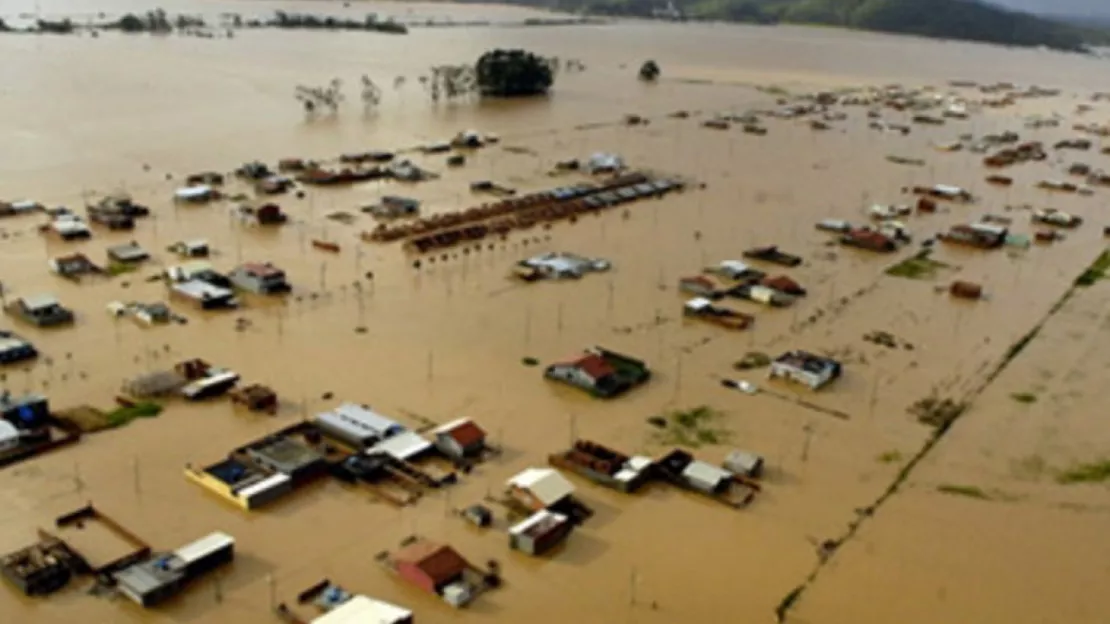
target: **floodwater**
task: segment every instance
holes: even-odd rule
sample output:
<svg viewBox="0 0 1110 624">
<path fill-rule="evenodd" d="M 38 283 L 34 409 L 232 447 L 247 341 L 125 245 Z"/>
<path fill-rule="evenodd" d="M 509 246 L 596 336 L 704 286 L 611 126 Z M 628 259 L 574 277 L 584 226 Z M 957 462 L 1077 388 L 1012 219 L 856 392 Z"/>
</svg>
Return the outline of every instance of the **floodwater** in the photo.
<svg viewBox="0 0 1110 624">
<path fill-rule="evenodd" d="M 288 405 L 277 418 L 243 414 L 224 403 L 181 407 L 0 472 L 0 550 L 31 543 L 38 527 L 90 500 L 157 548 L 173 548 L 216 529 L 236 536 L 239 555 L 234 567 L 154 613 L 73 590 L 39 602 L 0 592 L 0 622 L 271 622 L 270 608 L 323 578 L 415 610 L 419 622 L 767 622 L 782 599 L 818 566 L 817 543 L 842 537 L 931 434 L 905 408 L 930 393 L 958 398 L 976 390 L 1013 343 L 1039 322 L 1102 248 L 1101 199 L 1035 193 L 1031 185 L 1076 159 L 1098 166 L 1097 149 L 1014 169 L 1012 190 L 987 188 L 977 154 L 934 152 L 929 143 L 1008 129 L 1051 143 L 1067 132 L 1023 130 L 1014 110 L 993 111 L 900 137 L 867 130 L 862 108 L 832 132 L 814 133 L 797 121 L 772 121 L 765 137 L 703 129 L 697 119 L 666 119 L 669 111 L 740 111 L 772 102 L 753 85 L 938 84 L 951 77 L 1064 87 L 1066 95 L 1029 106 L 1068 115 L 1104 69 L 1101 62 L 1061 54 L 808 29 L 626 24 L 520 29 L 509 24 L 536 12 L 487 6 L 183 1 L 160 3 L 167 11 L 265 13 L 277 9 L 505 22 L 506 26 L 414 29 L 412 34 L 248 32 L 231 39 L 0 36 L 1 197 L 79 207 L 86 193 L 125 190 L 156 211 L 131 234 L 99 232 L 87 243 L 47 241 L 34 232 L 37 216 L 4 220 L 0 264 L 10 297 L 49 291 L 78 312 L 76 327 L 47 332 L 14 325 L 47 355 L 30 372 L 8 371 L 7 388 L 47 393 L 54 406 L 110 405 L 123 379 L 198 356 L 275 387 Z M 1074 296 L 908 479 L 824 568 L 796 606 L 797 622 L 1101 622 L 1108 608 L 1097 589 L 1106 561 L 1098 530 L 1107 511 L 1104 488 L 1055 485 L 1051 470 L 1098 458 L 1106 443 L 1095 398 L 1104 360 L 1090 316 L 1106 308 L 1105 283 Z M 216 462 L 232 448 L 342 400 L 360 401 L 415 425 L 467 416 L 479 421 L 507 451 L 451 489 L 399 510 L 325 482 L 250 516 L 230 509 L 183 479 L 184 464 Z M 667 451 L 645 419 L 668 410 L 701 405 L 720 409 L 728 441 L 694 451 L 714 463 L 735 446 L 765 454 L 771 468 L 764 494 L 750 510 L 738 512 L 661 487 L 630 498 L 577 481 L 580 497 L 598 512 L 556 557 L 532 561 L 508 550 L 503 527 L 481 534 L 448 513 L 499 491 L 507 478 L 580 437 L 652 456 Z M 467 183 L 487 177 L 528 191 L 572 182 L 545 174 L 556 160 L 615 150 L 634 165 L 697 179 L 707 187 L 544 230 L 514 234 L 491 250 L 426 263 L 418 270 L 397 246 L 360 243 L 357 234 L 374 226 L 364 214 L 350 226 L 326 217 L 390 194 L 411 195 L 436 212 L 474 205 Z M 186 173 L 290 156 L 319 157 L 440 140 L 468 127 L 499 134 L 503 141 L 449 172 L 440 157 L 416 158 L 444 176 L 413 188 L 377 183 L 280 199 L 294 221 L 277 232 L 240 226 L 225 206 L 175 207 L 169 198 Z M 828 246 L 811 224 L 826 217 L 859 220 L 867 203 L 902 201 L 901 186 L 934 183 L 960 184 L 984 196 L 981 204 L 906 219 L 919 238 L 1019 202 L 1065 209 L 1088 220 L 1061 242 L 1020 253 L 938 250 L 936 257 L 952 266 L 931 282 L 883 276 L 892 259 Z M 272 261 L 287 271 L 296 290 L 284 305 L 251 299 L 241 312 L 204 315 L 185 309 L 189 325 L 147 329 L 108 317 L 111 300 L 164 300 L 164 286 L 149 281 L 174 240 L 209 238 L 221 269 L 246 261 Z M 810 293 L 791 310 L 756 310 L 756 328 L 739 334 L 682 321 L 675 280 L 759 244 L 773 243 L 807 258 L 806 266 L 789 271 Z M 585 62 L 587 71 L 561 75 L 551 98 L 533 102 L 431 104 L 416 79 L 431 65 L 472 60 L 487 48 L 520 47 Z M 451 543 L 473 561 L 500 560 L 507 584 L 460 613 L 397 582 L 376 567 L 374 555 L 414 533 Z M 657 372 L 650 384 L 614 402 L 592 401 L 545 382 L 522 358 L 551 362 L 598 343 L 642 358 Z M 720 387 L 721 377 L 764 379 L 730 369 L 748 349 L 774 353 L 791 348 L 833 351 L 846 363 L 846 376 L 827 392 L 744 395 Z M 75 286 L 47 274 L 47 259 L 76 250 L 102 260 L 105 247 L 133 239 L 152 252 L 156 261 L 139 272 Z M 540 251 L 569 251 L 610 259 L 615 270 L 571 283 L 516 284 L 505 278 L 511 263 Z M 349 100 L 337 117 L 306 120 L 292 93 L 296 84 L 322 85 L 335 76 L 346 82 Z M 3 14 L 90 15 L 88 2 L 4 2 Z M 983 283 L 988 300 L 956 304 L 935 288 L 958 278 Z M 382 105 L 365 114 L 352 89 L 364 73 L 384 87 Z M 947 482 L 1000 492 L 987 501 L 938 493 Z M 914 347 L 891 350 L 861 340 L 873 330 L 888 331 Z M 634 72 L 647 57 L 661 63 L 664 81 L 641 85 Z M 136 0 L 102 7 L 110 15 L 150 8 Z M 886 154 L 927 158 L 925 168 L 891 164 Z M 653 118 L 648 127 L 619 124 L 626 112 Z M 340 243 L 337 256 L 311 248 L 313 238 Z M 794 396 L 849 416 L 843 420 L 792 400 Z M 1023 212 L 1013 212 L 1015 232 L 1031 233 Z M 1009 397 L 1028 390 L 1042 397 L 1029 406 Z"/>
</svg>

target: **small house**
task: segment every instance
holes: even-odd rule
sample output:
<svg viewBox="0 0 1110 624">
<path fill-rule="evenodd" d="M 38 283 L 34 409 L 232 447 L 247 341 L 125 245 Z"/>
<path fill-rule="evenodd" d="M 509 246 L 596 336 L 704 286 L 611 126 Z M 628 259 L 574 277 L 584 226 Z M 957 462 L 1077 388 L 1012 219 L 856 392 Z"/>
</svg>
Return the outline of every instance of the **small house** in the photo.
<svg viewBox="0 0 1110 624">
<path fill-rule="evenodd" d="M 764 458 L 754 453 L 741 450 L 732 450 L 722 464 L 725 469 L 734 474 L 746 477 L 754 478 L 758 478 L 762 475 L 764 468 Z"/>
<path fill-rule="evenodd" d="M 706 298 L 714 299 L 720 297 L 720 293 L 716 283 L 711 279 L 705 276 L 692 276 L 680 278 L 678 288 L 680 292 Z"/>
<path fill-rule="evenodd" d="M 386 219 L 414 216 L 419 214 L 421 203 L 415 199 L 398 196 L 388 195 L 382 197 L 379 204 L 371 207 L 370 211 L 373 216 Z"/>
<path fill-rule="evenodd" d="M 474 598 L 475 589 L 466 579 L 467 573 L 474 569 L 460 554 L 451 547 L 426 540 L 420 539 L 395 552 L 393 557 L 398 575 L 407 582 L 427 592 L 438 595 L 454 607 L 463 607 Z"/>
<path fill-rule="evenodd" d="M 69 279 L 77 279 L 85 275 L 104 273 L 102 269 L 94 263 L 86 256 L 80 253 L 76 253 L 51 259 L 48 264 L 51 271 L 62 277 Z"/>
<path fill-rule="evenodd" d="M 842 364 L 834 359 L 799 350 L 785 352 L 770 363 L 769 379 L 781 378 L 803 384 L 814 390 L 820 389 L 840 377 L 842 370 Z"/>
<path fill-rule="evenodd" d="M 146 260 L 150 258 L 149 253 L 140 247 L 135 241 L 126 244 L 109 247 L 107 250 L 107 254 L 110 260 L 117 263 L 128 264 L 135 264 Z"/>
<path fill-rule="evenodd" d="M 228 289 L 216 286 L 200 279 L 192 279 L 173 284 L 171 288 L 171 295 L 176 298 L 187 301 L 205 310 L 228 309 L 237 307 L 238 303 L 234 292 Z"/>
<path fill-rule="evenodd" d="M 9 364 L 33 359 L 38 356 L 37 349 L 28 341 L 11 332 L 0 330 L 0 365 Z"/>
<path fill-rule="evenodd" d="M 453 459 L 463 459 L 479 455 L 486 449 L 486 433 L 476 424 L 472 420 L 463 418 L 450 422 L 433 430 L 434 442 L 436 447 L 444 454 Z"/>
<path fill-rule="evenodd" d="M 586 351 L 576 359 L 552 364 L 545 369 L 545 378 L 569 384 L 602 398 L 614 397 L 649 380 L 651 373 L 644 362 L 601 348 L 595 348 Z"/>
<path fill-rule="evenodd" d="M 206 203 L 219 197 L 219 192 L 207 185 L 199 185 L 195 186 L 188 186 L 177 190 L 174 194 L 174 201 L 180 203 Z"/>
<path fill-rule="evenodd" d="M 288 220 L 288 216 L 277 203 L 266 203 L 256 208 L 250 209 L 243 213 L 252 218 L 255 223 L 262 226 L 280 225 L 285 224 Z"/>
<path fill-rule="evenodd" d="M 977 247 L 983 249 L 992 249 L 1004 246 L 1009 234 L 1008 228 L 1003 226 L 985 223 L 974 223 L 972 224 L 962 224 L 953 226 L 946 232 L 939 236 L 940 240 L 947 243 Z"/>
<path fill-rule="evenodd" d="M 73 312 L 61 305 L 57 299 L 49 294 L 19 298 L 9 306 L 9 311 L 28 322 L 41 327 L 54 327 L 71 324 L 76 320 Z"/>
<path fill-rule="evenodd" d="M 181 264 L 169 267 L 164 272 L 165 277 L 171 282 L 185 282 L 198 280 L 223 289 L 230 289 L 233 285 L 228 278 L 215 270 L 210 262 L 195 260 Z"/>
<path fill-rule="evenodd" d="M 509 529 L 509 544 L 511 548 L 533 556 L 543 555 L 565 541 L 572 531 L 574 525 L 567 516 L 542 509 Z"/>
<path fill-rule="evenodd" d="M 574 486 L 559 471 L 549 468 L 528 468 L 507 481 L 508 495 L 532 511 L 539 511 L 554 508 L 574 494 Z"/>
<path fill-rule="evenodd" d="M 623 160 L 619 155 L 607 153 L 595 153 L 589 157 L 585 164 L 586 171 L 592 175 L 618 172 L 623 169 L 625 165 Z"/>
<path fill-rule="evenodd" d="M 176 242 L 170 247 L 170 251 L 184 258 L 204 258 L 209 256 L 211 252 L 210 246 L 207 240 L 203 239 L 194 239 Z"/>
<path fill-rule="evenodd" d="M 76 240 L 87 239 L 91 237 L 91 232 L 86 222 L 78 216 L 70 214 L 64 214 L 57 217 L 51 221 L 48 227 L 50 231 L 63 240 L 69 241 Z"/>
<path fill-rule="evenodd" d="M 281 294 L 289 292 L 291 288 L 287 281 L 284 271 L 269 263 L 246 263 L 232 270 L 228 276 L 233 285 L 244 290 L 258 294 Z"/>
<path fill-rule="evenodd" d="M 354 595 L 335 607 L 330 609 L 323 614 L 312 619 L 309 624 L 414 624 L 414 616 L 412 611 L 386 602 L 361 595 Z"/>
</svg>

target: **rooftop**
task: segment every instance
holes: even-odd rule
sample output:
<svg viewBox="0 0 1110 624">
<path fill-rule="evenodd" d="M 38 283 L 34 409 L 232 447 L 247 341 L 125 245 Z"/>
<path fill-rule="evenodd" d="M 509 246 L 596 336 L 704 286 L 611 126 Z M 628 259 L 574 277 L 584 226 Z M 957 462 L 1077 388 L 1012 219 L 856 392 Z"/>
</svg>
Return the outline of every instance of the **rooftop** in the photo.
<svg viewBox="0 0 1110 624">
<path fill-rule="evenodd" d="M 269 263 L 245 263 L 239 267 L 240 269 L 251 275 L 263 278 L 270 277 L 279 277 L 284 276 L 284 271 Z"/>
<path fill-rule="evenodd" d="M 784 353 L 773 361 L 777 364 L 781 364 L 798 368 L 811 372 L 819 373 L 824 371 L 830 367 L 835 365 L 836 361 L 830 358 L 820 356 L 804 351 L 797 350 Z"/>
<path fill-rule="evenodd" d="M 458 419 L 435 429 L 433 433 L 438 434 L 444 434 L 448 435 L 460 445 L 466 447 L 482 442 L 486 436 L 486 432 L 470 419 Z"/>
<path fill-rule="evenodd" d="M 311 620 L 311 624 L 393 624 L 412 617 L 412 612 L 401 607 L 365 596 L 357 595 L 324 614 Z"/>
<path fill-rule="evenodd" d="M 513 535 L 524 535 L 533 538 L 539 537 L 568 522 L 568 517 L 564 515 L 545 510 L 541 510 L 530 516 L 526 519 L 510 528 L 509 533 Z"/>
<path fill-rule="evenodd" d="M 412 563 L 431 578 L 437 585 L 451 581 L 467 570 L 469 566 L 465 559 L 450 546 L 426 540 L 419 540 L 397 551 L 394 556 L 395 561 Z"/>
<path fill-rule="evenodd" d="M 207 282 L 199 280 L 190 280 L 185 282 L 179 283 L 174 285 L 174 290 L 186 296 L 196 299 L 205 299 L 228 298 L 234 295 L 233 291 L 215 286 Z"/>
<path fill-rule="evenodd" d="M 545 506 L 550 505 L 574 493 L 574 486 L 556 470 L 548 468 L 528 468 L 510 479 L 507 483 L 508 487 L 513 487 L 528 491 Z"/>
<path fill-rule="evenodd" d="M 599 354 L 591 353 L 584 355 L 578 359 L 567 364 L 577 368 L 594 379 L 605 377 L 616 373 L 615 369 Z"/>
<path fill-rule="evenodd" d="M 29 310 L 44 309 L 60 305 L 58 299 L 52 295 L 41 294 L 23 297 L 21 300 L 23 306 Z"/>
</svg>

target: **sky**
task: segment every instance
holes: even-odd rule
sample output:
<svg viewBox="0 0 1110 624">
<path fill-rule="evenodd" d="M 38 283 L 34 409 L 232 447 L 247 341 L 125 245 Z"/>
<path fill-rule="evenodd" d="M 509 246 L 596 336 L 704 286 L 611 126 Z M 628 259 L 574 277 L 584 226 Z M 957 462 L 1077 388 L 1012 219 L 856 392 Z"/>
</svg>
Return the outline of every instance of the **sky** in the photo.
<svg viewBox="0 0 1110 624">
<path fill-rule="evenodd" d="M 1063 15 L 1110 17 L 1110 1 L 1106 0 L 987 0 L 991 3 L 1009 8 L 1033 13 Z"/>
</svg>

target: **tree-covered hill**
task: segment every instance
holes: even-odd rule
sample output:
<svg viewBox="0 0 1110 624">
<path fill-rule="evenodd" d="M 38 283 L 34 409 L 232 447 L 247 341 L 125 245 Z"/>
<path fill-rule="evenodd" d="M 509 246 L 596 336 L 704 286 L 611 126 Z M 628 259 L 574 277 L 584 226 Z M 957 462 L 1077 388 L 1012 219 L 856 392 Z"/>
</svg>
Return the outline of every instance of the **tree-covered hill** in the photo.
<svg viewBox="0 0 1110 624">
<path fill-rule="evenodd" d="M 682 17 L 693 19 L 712 19 L 764 24 L 789 23 L 822 25 L 1020 46 L 1044 46 L 1060 50 L 1081 51 L 1087 44 L 1105 44 L 1110 42 L 1110 31 L 1076 26 L 1005 9 L 975 0 L 674 0 L 670 3 Z M 604 15 L 648 17 L 666 15 L 668 0 L 513 0 L 522 4 Z"/>
</svg>

